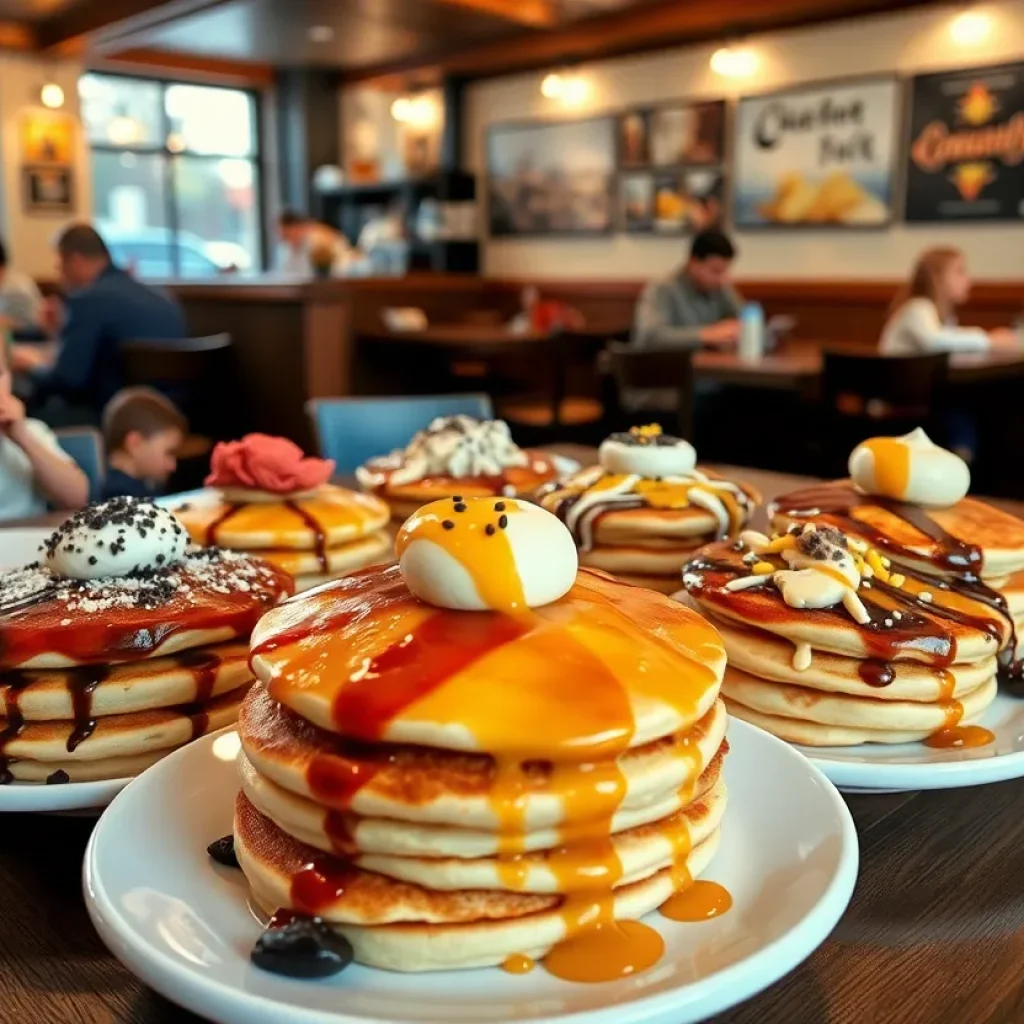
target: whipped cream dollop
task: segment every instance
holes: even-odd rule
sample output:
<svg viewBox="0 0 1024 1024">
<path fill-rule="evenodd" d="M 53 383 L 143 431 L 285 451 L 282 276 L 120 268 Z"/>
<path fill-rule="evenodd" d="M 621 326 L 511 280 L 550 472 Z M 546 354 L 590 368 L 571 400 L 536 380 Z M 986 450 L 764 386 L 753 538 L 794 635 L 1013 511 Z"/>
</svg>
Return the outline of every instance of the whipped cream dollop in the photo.
<svg viewBox="0 0 1024 1024">
<path fill-rule="evenodd" d="M 83 508 L 65 522 L 44 544 L 45 564 L 55 575 L 78 580 L 94 580 L 162 569 L 180 562 L 184 557 L 189 542 L 187 532 L 171 512 L 150 502 L 134 498 L 119 497 Z"/>
<path fill-rule="evenodd" d="M 728 590 L 739 590 L 773 581 L 787 605 L 797 609 L 823 609 L 842 604 L 858 624 L 867 624 L 871 619 L 857 593 L 861 580 L 861 574 L 844 535 L 836 529 L 810 523 L 803 527 L 788 545 L 784 537 L 773 540 L 755 531 L 744 531 L 740 536 L 741 542 L 757 556 L 779 553 L 790 568 L 774 569 L 766 562 L 767 572 L 758 572 L 758 563 L 754 564 L 754 575 L 736 579 L 725 585 Z"/>
<path fill-rule="evenodd" d="M 206 485 L 220 490 L 227 500 L 240 502 L 266 500 L 275 501 L 283 498 L 309 494 L 330 480 L 335 468 L 334 461 L 306 456 L 298 446 L 286 438 L 254 433 L 244 436 L 240 441 L 220 442 L 214 447 L 211 457 L 211 471 L 205 481 Z"/>
<path fill-rule="evenodd" d="M 577 550 L 569 531 L 555 516 L 536 505 L 512 499 L 454 497 L 429 503 L 407 520 L 397 536 L 396 549 L 403 578 L 410 591 L 426 603 L 454 610 L 515 612 L 550 604 L 565 595 L 575 583 L 578 566 Z"/>
<path fill-rule="evenodd" d="M 855 486 L 866 493 L 924 506 L 945 507 L 954 505 L 967 495 L 970 484 L 970 470 L 962 458 L 931 441 L 923 429 L 919 428 L 901 437 L 876 437 L 861 443 L 851 453 L 848 465 L 850 475 Z"/>
<path fill-rule="evenodd" d="M 631 429 L 629 432 L 612 434 L 599 446 L 598 463 L 608 472 L 614 474 L 633 474 L 646 478 L 660 478 L 670 476 L 685 476 L 691 474 L 696 467 L 697 457 L 694 447 L 684 439 L 674 437 L 662 433 L 660 426 L 653 425 Z"/>
<path fill-rule="evenodd" d="M 508 425 L 502 420 L 479 420 L 463 415 L 435 418 L 426 429 L 417 433 L 403 452 L 394 452 L 398 465 L 390 476 L 390 481 L 398 485 L 410 483 L 431 476 L 469 477 L 486 476 L 500 476 L 507 467 L 523 467 L 529 464 L 528 455 L 513 442 Z"/>
</svg>

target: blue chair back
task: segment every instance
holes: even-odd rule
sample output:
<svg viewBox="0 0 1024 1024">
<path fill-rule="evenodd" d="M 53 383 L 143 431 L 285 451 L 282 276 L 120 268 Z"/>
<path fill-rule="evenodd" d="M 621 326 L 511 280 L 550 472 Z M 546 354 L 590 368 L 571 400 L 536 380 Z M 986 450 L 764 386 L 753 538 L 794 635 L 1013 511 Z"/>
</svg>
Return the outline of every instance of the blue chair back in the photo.
<svg viewBox="0 0 1024 1024">
<path fill-rule="evenodd" d="M 337 473 L 350 474 L 369 459 L 405 446 L 416 432 L 424 428 L 436 417 L 462 414 L 482 419 L 493 418 L 491 398 L 483 393 L 447 395 L 364 398 L 315 399 L 307 403 L 307 411 L 311 418 L 317 435 L 321 457 L 335 460 Z"/>
<path fill-rule="evenodd" d="M 105 474 L 104 450 L 102 436 L 97 430 L 89 427 L 58 428 L 54 432 L 62 450 L 72 458 L 88 478 L 90 500 L 96 500 L 100 495 Z"/>
</svg>

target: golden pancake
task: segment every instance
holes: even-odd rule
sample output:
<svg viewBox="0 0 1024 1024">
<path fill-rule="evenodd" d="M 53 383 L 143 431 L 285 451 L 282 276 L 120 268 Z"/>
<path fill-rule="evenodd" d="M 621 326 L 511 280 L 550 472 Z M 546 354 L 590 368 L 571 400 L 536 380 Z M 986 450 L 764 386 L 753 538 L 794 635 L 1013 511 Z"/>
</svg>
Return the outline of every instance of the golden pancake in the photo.
<svg viewBox="0 0 1024 1024">
<path fill-rule="evenodd" d="M 788 606 L 776 588 L 769 585 L 737 590 L 726 589 L 732 581 L 751 576 L 751 569 L 735 545 L 722 543 L 707 546 L 687 567 L 682 580 L 687 592 L 700 608 L 724 619 L 770 632 L 812 649 L 857 658 L 874 658 L 886 661 L 917 660 L 942 668 L 992 657 L 1010 639 L 1012 623 L 989 605 L 908 574 L 899 587 L 883 584 L 877 579 L 867 579 L 857 593 L 872 619 L 866 626 L 858 623 L 842 606 L 798 609 Z"/>
<path fill-rule="evenodd" d="M 252 667 L 273 697 L 319 727 L 370 742 L 407 743 L 458 750 L 550 758 L 555 744 L 585 760 L 608 755 L 692 727 L 714 704 L 725 656 L 714 629 L 689 610 L 663 596 L 619 583 L 602 574 L 581 570 L 574 587 L 562 599 L 519 616 L 440 611 L 413 598 L 396 567 L 366 571 L 287 602 L 265 616 L 252 635 Z"/>
<path fill-rule="evenodd" d="M 843 693 L 886 701 L 932 702 L 960 698 L 985 683 L 996 674 L 997 662 L 994 656 L 976 662 L 953 665 L 945 669 L 938 669 L 913 661 L 884 662 L 844 657 L 813 650 L 808 667 L 802 670 L 793 668 L 793 644 L 766 631 L 745 626 L 740 627 L 723 619 L 711 618 L 726 647 L 730 669 L 735 668 L 764 679 L 831 693 Z"/>
<path fill-rule="evenodd" d="M 497 827 L 495 791 L 506 783 L 493 756 L 457 753 L 428 748 L 359 744 L 316 727 L 271 699 L 259 684 L 250 690 L 240 712 L 239 733 L 245 755 L 260 775 L 297 796 L 352 814 L 343 827 L 354 825 L 361 816 L 493 831 Z M 662 738 L 621 753 L 615 766 L 622 776 L 621 808 L 641 808 L 694 782 L 711 764 L 724 739 L 726 727 L 724 708 L 717 701 L 701 720 L 684 735 Z M 587 817 L 596 793 L 588 800 L 585 791 L 606 787 L 612 766 L 586 764 L 556 768 L 550 762 L 536 761 L 525 766 L 517 802 L 524 829 L 528 832 Z"/>
<path fill-rule="evenodd" d="M 81 669 L 47 670 L 0 675 L 0 707 L 15 708 L 23 720 L 71 720 L 80 714 L 87 719 L 201 702 L 248 684 L 253 679 L 248 664 L 248 643 L 234 642 L 147 661 Z"/>
<path fill-rule="evenodd" d="M 826 725 L 810 721 L 765 714 L 748 708 L 737 702 L 726 700 L 730 715 L 748 722 L 788 742 L 811 747 L 836 747 L 857 746 L 867 743 L 889 744 L 893 745 L 922 742 L 932 736 L 933 732 L 916 730 L 903 732 L 883 729 L 873 730 L 869 729 Z M 965 720 L 962 725 L 975 724 Z"/>
<path fill-rule="evenodd" d="M 89 760 L 37 761 L 24 760 L 5 763 L 5 768 L 13 781 L 54 784 L 92 782 L 119 779 L 130 779 L 140 774 L 149 767 L 170 754 L 175 748 L 168 748 L 135 755 Z"/>
<path fill-rule="evenodd" d="M 236 504 L 215 500 L 199 500 L 181 505 L 173 511 L 185 526 L 196 543 L 246 551 L 279 550 L 314 551 L 333 548 L 377 532 L 388 522 L 390 513 L 386 505 L 375 497 L 325 483 L 309 495 L 288 500 L 260 501 Z"/>
<path fill-rule="evenodd" d="M 542 866 L 551 849 L 575 849 L 586 857 L 587 844 L 604 838 L 595 823 L 585 823 L 577 829 L 552 828 L 528 833 L 522 837 L 522 852 L 511 857 L 499 856 L 501 844 L 496 834 L 457 827 L 413 824 L 392 819 L 340 815 L 277 787 L 244 760 L 239 764 L 244 793 L 255 808 L 293 837 L 324 852 L 341 855 L 364 869 L 435 888 L 511 888 L 521 891 L 556 891 L 548 874 L 547 889 L 536 890 L 530 882 L 514 879 L 509 871 L 495 877 L 496 863 L 529 870 Z M 613 844 L 617 857 L 630 846 L 625 838 L 648 826 L 675 827 L 670 823 L 689 806 L 701 800 L 716 807 L 712 827 L 717 827 L 724 807 L 724 783 L 719 782 L 722 757 L 717 757 L 695 786 L 683 787 L 662 803 L 620 811 L 613 826 Z M 491 873 L 488 881 L 470 880 L 457 870 L 469 864 L 475 871 Z M 451 884 L 427 875 L 432 867 L 444 867 Z M 709 794 L 717 788 L 721 800 L 714 801 Z"/>
<path fill-rule="evenodd" d="M 0 669 L 49 668 L 126 662 L 167 655 L 202 645 L 248 636 L 261 614 L 293 590 L 290 579 L 257 558 L 236 553 L 208 550 L 188 554 L 182 562 L 142 575 L 82 581 L 58 577 L 45 568 L 29 567 L 0 575 Z"/>
<path fill-rule="evenodd" d="M 763 681 L 730 665 L 723 681 L 723 693 L 731 702 L 760 713 L 853 730 L 887 730 L 899 733 L 915 733 L 926 736 L 979 718 L 995 698 L 997 686 L 994 674 L 976 689 L 963 695 L 959 700 L 931 703 L 873 699 L 869 697 L 830 693 L 803 687 Z"/>
<path fill-rule="evenodd" d="M 235 850 L 258 903 L 270 914 L 282 906 L 301 905 L 307 877 L 313 882 L 318 914 L 348 938 L 360 962 L 387 969 L 414 971 L 464 968 L 499 964 L 516 952 L 539 958 L 576 929 L 572 918 L 576 905 L 573 897 L 482 890 L 451 892 L 436 892 L 354 868 L 294 840 L 258 813 L 241 794 L 236 805 Z M 679 888 L 680 872 L 695 878 L 708 865 L 718 845 L 717 830 L 685 857 L 685 867 L 676 866 L 614 891 L 613 919 L 637 919 L 654 909 Z M 324 907 L 320 894 L 338 892 Z"/>
<path fill-rule="evenodd" d="M 771 507 L 774 525 L 783 530 L 792 522 L 802 522 L 811 519 L 837 526 L 849 535 L 860 537 L 900 564 L 914 567 L 931 574 L 948 575 L 968 569 L 983 577 L 997 577 L 1024 570 L 1024 521 L 974 498 L 966 497 L 950 508 L 931 508 L 890 501 L 858 492 L 845 480 L 813 487 L 776 498 Z"/>
<path fill-rule="evenodd" d="M 673 590 L 678 589 L 682 568 L 701 545 L 697 543 L 689 546 L 680 546 L 673 550 L 652 550 L 639 547 L 617 546 L 596 546 L 585 552 L 580 552 L 580 564 L 607 572 L 619 577 L 637 575 L 670 578 L 674 585 Z"/>
<path fill-rule="evenodd" d="M 176 747 L 206 733 L 235 723 L 245 690 L 237 689 L 200 704 L 108 716 L 80 722 L 70 721 L 29 722 L 3 744 L 3 756 L 7 761 L 27 760 L 57 763 L 128 757 Z M 0 733 L 8 728 L 8 720 L 0 719 Z"/>
<path fill-rule="evenodd" d="M 616 577 L 620 582 L 645 589 L 649 589 L 670 596 L 675 595 L 678 591 L 680 580 L 680 574 L 676 573 L 670 576 L 648 576 L 624 573 L 617 573 Z"/>
<path fill-rule="evenodd" d="M 260 557 L 295 578 L 319 576 L 321 581 L 342 576 L 385 560 L 393 560 L 393 540 L 385 531 L 378 531 L 347 543 L 325 549 L 322 553 L 307 551 L 268 550 L 260 552 Z"/>
</svg>

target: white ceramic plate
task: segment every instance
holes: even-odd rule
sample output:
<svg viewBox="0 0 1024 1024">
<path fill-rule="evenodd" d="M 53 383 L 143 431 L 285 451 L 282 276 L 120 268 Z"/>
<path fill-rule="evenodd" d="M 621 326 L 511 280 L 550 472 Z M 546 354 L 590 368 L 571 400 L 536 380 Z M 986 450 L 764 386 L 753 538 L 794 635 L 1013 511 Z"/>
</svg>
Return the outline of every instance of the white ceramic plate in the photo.
<svg viewBox="0 0 1024 1024">
<path fill-rule="evenodd" d="M 848 791 L 900 791 L 955 788 L 992 783 L 1024 776 L 1024 696 L 1018 699 L 1001 691 L 978 723 L 994 733 L 995 742 L 978 748 L 931 748 L 919 743 L 895 745 L 867 744 L 854 747 L 819 748 L 796 747 L 810 759 L 839 787 Z"/>
<path fill-rule="evenodd" d="M 439 974 L 401 975 L 355 966 L 333 978 L 315 982 L 283 978 L 252 967 L 248 955 L 261 930 L 247 905 L 247 888 L 240 872 L 211 864 L 204 847 L 231 829 L 237 736 L 230 732 L 193 743 L 148 770 L 113 801 L 94 831 L 84 861 L 84 887 L 89 912 L 103 940 L 130 969 L 165 996 L 221 1024 L 451 1024 L 523 1022 L 534 1024 L 686 1024 L 704 1019 L 759 992 L 799 964 L 825 939 L 844 911 L 854 887 L 858 862 L 857 838 L 848 809 L 832 785 L 794 749 L 743 722 L 731 722 L 725 771 L 730 794 L 721 847 L 706 876 L 727 885 L 734 899 L 733 909 L 718 919 L 697 924 L 677 924 L 652 914 L 647 920 L 666 937 L 667 952 L 660 964 L 639 976 L 605 984 L 584 985 L 561 982 L 540 969 L 517 977 L 496 969 Z"/>
<path fill-rule="evenodd" d="M 49 785 L 37 783 L 23 783 L 15 782 L 0 786 L 0 812 L 47 812 L 98 811 L 110 803 L 117 794 L 128 785 L 131 779 L 97 781 Z"/>
<path fill-rule="evenodd" d="M 53 529 L 29 528 L 0 529 L 0 572 L 19 567 L 39 560 L 39 548 L 53 533 Z"/>
</svg>

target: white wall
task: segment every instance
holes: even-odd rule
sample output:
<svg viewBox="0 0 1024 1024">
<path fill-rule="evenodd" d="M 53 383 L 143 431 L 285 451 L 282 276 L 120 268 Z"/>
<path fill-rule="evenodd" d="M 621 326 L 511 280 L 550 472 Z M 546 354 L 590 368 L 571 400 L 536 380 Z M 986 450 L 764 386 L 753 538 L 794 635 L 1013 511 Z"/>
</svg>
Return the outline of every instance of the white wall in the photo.
<svg viewBox="0 0 1024 1024">
<path fill-rule="evenodd" d="M 39 90 L 46 81 L 55 81 L 64 89 L 65 111 L 78 118 L 77 82 L 82 70 L 80 63 L 68 61 L 43 61 L 24 55 L 0 53 L 0 166 L 2 210 L 0 214 L 0 231 L 7 246 L 11 264 L 37 278 L 53 278 L 56 274 L 52 240 L 62 226 L 73 220 L 89 219 L 91 211 L 91 188 L 90 167 L 83 135 L 79 126 L 73 166 L 75 176 L 76 210 L 72 216 L 26 215 L 23 205 L 19 138 L 19 118 L 23 112 L 39 106 Z"/>
<path fill-rule="evenodd" d="M 503 77 L 473 84 L 467 97 L 466 166 L 483 175 L 485 128 L 493 122 L 529 118 L 562 118 L 618 109 L 630 105 L 674 98 L 710 98 L 766 91 L 797 83 L 878 72 L 913 72 L 1024 59 L 1024 0 L 1006 0 L 977 7 L 992 18 L 992 30 L 985 40 L 970 46 L 956 46 L 948 30 L 958 8 L 948 5 L 754 37 L 744 42 L 756 51 L 760 65 L 755 77 L 739 86 L 712 73 L 708 60 L 716 45 L 690 47 L 581 66 L 591 88 L 586 102 L 569 112 L 559 101 L 543 99 L 538 88 L 544 72 Z M 903 276 L 920 249 L 935 243 L 957 244 L 966 251 L 975 276 L 987 279 L 1024 278 L 1024 225 L 910 226 L 897 224 L 886 231 L 809 231 L 736 233 L 740 254 L 738 273 L 747 278 L 890 278 Z M 645 278 L 665 273 L 680 260 L 683 240 L 614 235 L 604 238 L 581 240 L 484 240 L 484 269 L 489 276 Z"/>
</svg>

